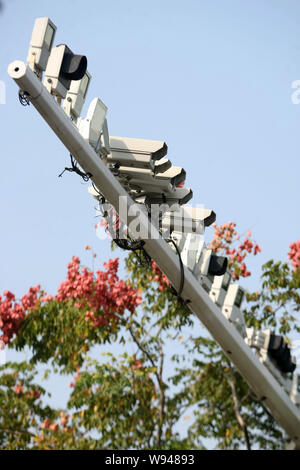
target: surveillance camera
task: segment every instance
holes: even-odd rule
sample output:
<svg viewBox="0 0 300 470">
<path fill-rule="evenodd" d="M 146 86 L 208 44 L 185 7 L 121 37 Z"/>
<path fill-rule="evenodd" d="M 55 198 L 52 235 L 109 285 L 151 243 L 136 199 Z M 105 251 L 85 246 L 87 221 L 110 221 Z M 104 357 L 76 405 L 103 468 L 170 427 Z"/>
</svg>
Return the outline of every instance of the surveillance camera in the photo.
<svg viewBox="0 0 300 470">
<path fill-rule="evenodd" d="M 181 253 L 181 257 L 184 264 L 194 273 L 195 267 L 201 258 L 205 249 L 205 245 L 204 240 L 202 235 L 198 233 L 193 233 L 184 233 L 185 237 L 185 242 Z"/>
<path fill-rule="evenodd" d="M 120 137 L 110 137 L 110 145 L 112 152 L 116 151 L 121 152 L 144 155 L 150 155 L 154 160 L 158 160 L 166 155 L 168 148 L 165 142 L 161 141 L 141 139 L 130 138 Z"/>
<path fill-rule="evenodd" d="M 158 141 L 142 139 L 137 139 L 121 137 L 110 137 L 110 153 L 107 158 L 108 163 L 119 164 L 120 166 L 129 167 L 149 169 L 155 171 L 156 166 L 155 163 L 160 161 L 167 153 L 167 145 L 162 141 Z M 169 160 L 163 162 L 165 166 L 160 166 L 162 172 L 163 168 L 168 169 L 171 165 Z"/>
<path fill-rule="evenodd" d="M 50 93 L 60 98 L 65 98 L 68 90 L 70 89 L 71 81 L 76 80 L 81 80 L 85 75 L 87 68 L 87 60 L 86 56 L 80 55 L 75 55 L 65 44 L 52 48 L 45 72 L 44 85 Z"/>
<path fill-rule="evenodd" d="M 213 254 L 212 250 L 205 248 L 201 256 L 200 261 L 196 269 L 195 273 L 201 275 L 208 276 L 212 279 L 211 284 L 212 284 L 214 276 L 221 276 L 226 273 L 227 265 L 227 257 L 218 256 Z"/>
<path fill-rule="evenodd" d="M 296 365 L 294 359 L 291 355 L 291 351 L 289 346 L 282 335 L 270 334 L 268 348 L 268 353 L 271 358 L 275 361 L 278 367 L 283 373 L 294 372 Z"/>
<path fill-rule="evenodd" d="M 170 168 L 164 171 L 156 172 L 155 175 L 155 179 L 164 181 L 166 180 L 170 180 L 170 181 L 173 186 L 177 186 L 185 181 L 186 177 L 186 171 L 181 167 L 175 166 L 171 166 Z"/>
<path fill-rule="evenodd" d="M 87 70 L 85 74 L 80 81 L 72 81 L 70 87 L 63 104 L 63 108 L 67 114 L 75 120 L 79 117 L 85 100 L 91 79 L 91 76 Z"/>
<path fill-rule="evenodd" d="M 184 208 L 183 209 L 185 213 L 189 214 L 192 219 L 198 222 L 202 222 L 205 228 L 206 227 L 207 227 L 214 223 L 216 219 L 216 215 L 214 211 L 213 210 L 200 207 L 184 206 Z"/>
<path fill-rule="evenodd" d="M 199 247 L 201 247 L 201 251 L 196 258 L 195 263 L 193 270 L 193 273 L 199 281 L 204 289 L 208 292 L 210 291 L 213 280 L 213 276 L 209 272 L 209 267 L 212 254 L 212 250 L 207 249 L 203 240 L 202 244 L 200 241 L 202 237 L 198 236 L 199 240 Z"/>
<path fill-rule="evenodd" d="M 106 116 L 107 108 L 103 102 L 98 98 L 94 98 L 90 104 L 87 114 L 85 119 L 79 118 L 77 125 L 79 132 L 86 141 L 97 151 L 99 151 L 101 147 L 101 135 L 105 129 L 106 121 Z M 107 126 L 106 129 L 107 132 Z"/>
<path fill-rule="evenodd" d="M 130 178 L 121 178 L 120 181 L 126 189 L 131 190 L 138 191 L 146 193 L 156 193 L 160 196 L 163 192 L 167 194 L 172 192 L 173 186 L 171 181 L 165 180 L 167 181 L 153 179 L 149 181 L 145 181 L 139 178 Z"/>
<path fill-rule="evenodd" d="M 222 309 L 222 312 L 229 321 L 234 324 L 242 336 L 246 338 L 246 327 L 243 314 L 240 309 L 244 296 L 244 291 L 237 283 L 229 285 Z"/>
<path fill-rule="evenodd" d="M 225 257 L 219 256 L 212 254 L 210 258 L 209 269 L 209 274 L 215 276 L 222 276 L 226 271 L 228 263 L 228 259 Z"/>
<path fill-rule="evenodd" d="M 161 193 L 165 191 L 171 191 L 175 186 L 177 181 L 179 181 L 185 178 L 185 170 L 180 167 L 172 167 L 168 170 L 162 173 L 154 173 L 152 170 L 148 169 L 123 166 L 118 166 L 116 170 L 116 174 L 122 184 L 126 184 L 130 188 L 137 190 L 157 192 Z M 113 166 L 113 170 L 117 167 Z"/>
<path fill-rule="evenodd" d="M 270 329 L 260 330 L 253 328 L 247 328 L 245 342 L 251 347 L 257 349 L 259 357 L 261 363 L 263 363 L 280 384 L 281 384 L 294 403 L 300 404 L 300 395 L 299 380 L 296 368 L 296 358 L 291 355 L 291 351 L 288 344 L 285 342 L 283 336 L 272 334 Z"/>
<path fill-rule="evenodd" d="M 110 149 L 110 153 L 107 157 L 107 163 L 113 165 L 117 165 L 126 167 L 130 167 L 148 169 L 154 171 L 155 163 L 150 155 L 138 154 L 131 153 L 129 152 L 117 151 L 111 148 Z M 111 144 L 111 138 L 110 141 Z"/>
<path fill-rule="evenodd" d="M 209 293 L 211 289 L 214 280 L 214 276 L 222 275 L 225 273 L 227 266 L 227 258 L 219 257 L 213 254 L 212 250 L 207 249 L 204 242 L 203 235 L 196 233 L 186 233 L 186 240 L 181 255 L 183 262 L 193 273 L 205 290 Z M 216 270 L 216 266 L 219 268 Z"/>
<path fill-rule="evenodd" d="M 221 308 L 223 304 L 230 284 L 231 279 L 231 275 L 229 271 L 227 271 L 221 276 L 215 276 L 209 294 L 210 298 Z"/>
<path fill-rule="evenodd" d="M 181 205 L 185 204 L 193 198 L 193 191 L 189 188 L 174 188 L 173 190 L 160 194 L 153 191 L 154 190 L 145 191 L 145 199 L 144 203 L 148 206 L 152 204 L 165 204 L 171 205 L 177 203 Z"/>
<path fill-rule="evenodd" d="M 153 162 L 155 164 L 152 166 L 152 170 L 153 170 L 155 174 L 160 173 L 162 173 L 171 168 L 172 164 L 170 160 L 166 158 L 162 158 L 159 160 L 157 160 Z"/>
<path fill-rule="evenodd" d="M 34 27 L 31 38 L 29 52 L 28 51 L 27 61 L 32 69 L 40 74 L 46 69 L 47 63 L 53 43 L 56 31 L 56 27 L 50 18 L 45 17 L 35 19 Z"/>
<path fill-rule="evenodd" d="M 171 234 L 173 230 L 177 231 L 181 231 L 186 233 L 191 232 L 195 232 L 200 234 L 204 234 L 204 229 L 205 223 L 203 217 L 207 216 L 204 211 L 188 206 L 181 207 L 177 205 L 177 209 L 173 210 L 172 208 L 164 213 L 161 221 L 161 225 L 163 229 L 169 228 Z"/>
<path fill-rule="evenodd" d="M 169 208 L 170 209 L 165 211 L 162 217 L 161 224 L 161 228 L 169 228 L 171 233 L 175 229 L 175 231 L 194 232 L 201 234 L 203 234 L 206 226 L 208 226 L 215 221 L 216 215 L 212 210 L 208 209 L 192 207 L 193 206 L 186 206 L 181 207 L 177 205 L 174 205 Z"/>
<path fill-rule="evenodd" d="M 270 330 L 258 330 L 254 328 L 246 328 L 246 336 L 245 340 L 249 347 L 252 347 L 258 350 L 260 350 L 265 349 L 267 352 L 268 347 L 270 334 Z"/>
</svg>

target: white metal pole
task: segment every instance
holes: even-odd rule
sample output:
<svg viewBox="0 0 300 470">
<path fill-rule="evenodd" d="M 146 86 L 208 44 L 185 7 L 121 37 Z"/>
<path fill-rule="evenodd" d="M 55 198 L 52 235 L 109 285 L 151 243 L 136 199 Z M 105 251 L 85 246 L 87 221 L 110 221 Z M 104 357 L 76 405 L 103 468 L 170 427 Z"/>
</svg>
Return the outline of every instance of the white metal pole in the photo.
<svg viewBox="0 0 300 470">
<path fill-rule="evenodd" d="M 236 330 L 222 314 L 220 310 L 213 302 L 190 271 L 184 267 L 184 274 L 185 278 L 182 299 L 190 301 L 188 306 L 198 317 L 221 347 L 228 358 L 232 361 L 251 388 L 295 443 L 297 448 L 300 448 L 300 411 L 294 404 L 284 390 L 267 369 L 261 363 Z M 76 127 L 25 62 L 15 61 L 9 65 L 8 72 L 20 88 L 28 93 L 30 101 L 85 171 L 93 175 L 92 179 L 108 201 L 119 211 L 119 196 L 126 196 L 127 211 L 135 203 L 88 143 L 81 136 Z M 152 227 L 153 238 L 146 239 L 144 247 L 147 252 L 156 262 L 171 282 L 175 288 L 179 286 L 180 280 L 180 266 L 178 257 L 154 227 Z M 149 221 L 147 215 L 141 214 L 139 219 L 146 232 L 149 225 Z"/>
</svg>

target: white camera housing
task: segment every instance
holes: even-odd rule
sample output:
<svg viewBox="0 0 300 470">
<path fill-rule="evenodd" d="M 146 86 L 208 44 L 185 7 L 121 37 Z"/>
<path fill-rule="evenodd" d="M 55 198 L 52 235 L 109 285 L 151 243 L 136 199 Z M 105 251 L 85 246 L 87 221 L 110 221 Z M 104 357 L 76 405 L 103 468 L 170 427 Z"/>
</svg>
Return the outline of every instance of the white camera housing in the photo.
<svg viewBox="0 0 300 470">
<path fill-rule="evenodd" d="M 220 307 L 222 307 L 229 287 L 231 279 L 231 275 L 229 271 L 225 271 L 227 272 L 222 276 L 215 276 L 209 293 L 210 298 Z"/>
<path fill-rule="evenodd" d="M 194 273 L 200 282 L 203 288 L 209 293 L 210 290 L 213 282 L 214 276 L 210 274 L 209 273 L 209 267 L 212 254 L 212 250 L 207 249 L 204 245 L 198 264 L 197 262 L 194 269 Z"/>
<path fill-rule="evenodd" d="M 223 315 L 234 325 L 243 337 L 246 337 L 246 327 L 244 317 L 242 312 L 240 308 L 244 297 L 244 290 L 237 284 L 230 284 L 224 302 L 222 310 Z"/>
<path fill-rule="evenodd" d="M 215 276 L 221 276 L 224 274 L 227 267 L 227 258 L 215 255 L 212 250 L 208 249 L 205 245 L 203 241 L 203 236 L 198 234 L 192 234 L 193 236 L 198 238 L 199 250 L 195 259 L 195 263 L 192 271 L 195 276 L 199 281 L 204 289 L 209 293 L 213 284 Z"/>
<path fill-rule="evenodd" d="M 171 191 L 178 182 L 184 181 L 186 174 L 183 168 L 174 166 L 162 173 L 155 173 L 149 169 L 121 166 L 113 169 L 113 171 L 119 179 L 122 184 L 136 190 L 147 191 L 151 190 L 157 192 Z"/>
<path fill-rule="evenodd" d="M 249 346 L 259 350 L 265 349 L 267 355 L 270 336 L 270 330 L 258 330 L 252 327 L 253 328 L 246 328 L 246 336 L 245 340 L 246 342 Z"/>
<path fill-rule="evenodd" d="M 269 354 L 269 346 L 272 333 L 270 329 L 260 330 L 253 328 L 246 328 L 246 338 L 245 340 L 248 345 L 258 350 L 261 358 L 263 362 L 269 359 L 272 363 L 274 362 L 272 358 Z M 296 358 L 293 356 L 291 356 L 292 362 L 296 363 Z M 278 368 L 275 364 L 276 369 Z M 275 363 L 276 365 L 276 360 Z"/>
<path fill-rule="evenodd" d="M 46 68 L 44 81 L 44 85 L 50 93 L 61 98 L 65 98 L 68 90 L 63 83 L 59 80 L 59 76 L 61 67 L 66 49 L 67 46 L 61 45 L 52 49 Z"/>
<path fill-rule="evenodd" d="M 71 81 L 71 85 L 69 90 L 66 95 L 66 97 L 63 104 L 63 108 L 67 114 L 75 120 L 80 116 L 85 100 L 91 79 L 91 76 L 87 70 L 84 76 L 81 80 L 75 80 Z"/>
<path fill-rule="evenodd" d="M 75 55 L 66 44 L 62 44 L 53 48 L 52 48 L 45 72 L 45 77 L 43 83 L 47 90 L 53 95 L 61 99 L 65 98 L 73 80 L 81 80 L 85 75 L 87 67 L 87 58 L 82 55 Z"/>
<path fill-rule="evenodd" d="M 205 250 L 205 243 L 202 235 L 198 233 L 190 233 L 185 233 L 185 242 L 183 248 L 181 252 L 181 257 L 184 264 L 193 272 L 194 272 L 196 265 L 202 261 L 203 263 L 203 253 Z"/>
<path fill-rule="evenodd" d="M 106 118 L 107 108 L 105 104 L 98 98 L 94 98 L 90 104 L 88 109 L 87 114 L 85 119 L 79 118 L 77 124 L 79 132 L 82 136 L 97 152 L 101 152 L 103 145 L 108 145 L 108 134 Z M 105 134 L 102 144 L 101 139 L 102 134 Z M 108 151 L 110 149 L 105 149 Z"/>
<path fill-rule="evenodd" d="M 40 73 L 46 69 L 47 63 L 53 43 L 56 31 L 56 27 L 52 21 L 47 17 L 36 18 L 34 25 L 30 42 L 30 46 L 27 58 L 27 61 L 32 69 Z"/>
<path fill-rule="evenodd" d="M 170 229 L 170 231 L 182 231 L 186 233 L 195 232 L 199 234 L 203 234 L 205 227 L 209 225 L 215 221 L 216 216 L 214 212 L 210 209 L 198 208 L 186 205 L 182 207 L 178 206 L 173 211 L 172 208 L 163 215 L 161 225 L 163 229 Z"/>
<path fill-rule="evenodd" d="M 154 193 L 153 188 L 149 188 L 149 191 L 145 191 L 146 194 L 140 194 L 136 193 L 135 199 L 145 197 L 144 203 L 148 205 L 155 204 L 166 204 L 170 205 L 177 204 L 181 205 L 186 203 L 191 200 L 193 196 L 193 191 L 189 188 L 175 188 L 163 193 L 155 192 Z"/>
<path fill-rule="evenodd" d="M 154 161 L 154 168 L 152 168 L 152 169 L 155 174 L 164 172 L 170 168 L 171 168 L 172 164 L 170 160 L 164 157 L 159 160 Z"/>
<path fill-rule="evenodd" d="M 140 179 L 134 178 L 136 179 L 127 180 L 127 187 L 129 191 L 132 190 L 141 192 L 146 193 L 151 193 L 160 195 L 163 193 L 167 195 L 172 193 L 174 186 L 170 181 L 157 180 L 153 179 L 153 181 L 143 181 L 143 183 Z M 123 182 L 122 183 L 124 186 Z"/>
<path fill-rule="evenodd" d="M 246 336 L 245 341 L 249 347 L 255 348 L 257 350 L 260 362 L 263 363 L 275 378 L 283 387 L 290 397 L 293 402 L 298 406 L 300 405 L 300 378 L 296 369 L 292 375 L 292 379 L 286 374 L 282 373 L 269 355 L 268 350 L 271 333 L 271 329 L 259 330 L 252 328 L 246 328 Z M 293 362 L 296 363 L 296 359 L 297 358 L 293 357 Z"/>
<path fill-rule="evenodd" d="M 181 257 L 183 264 L 189 268 L 201 284 L 204 289 L 208 292 L 210 291 L 213 280 L 213 276 L 209 274 L 209 268 L 212 251 L 206 248 L 204 239 L 202 234 L 196 233 L 185 233 L 174 231 L 172 234 L 172 238 L 176 237 L 178 239 L 180 234 L 181 236 L 180 242 L 182 247 L 181 252 Z"/>
<path fill-rule="evenodd" d="M 163 141 L 150 140 L 121 137 L 110 137 L 110 154 L 107 159 L 108 163 L 118 163 L 120 166 L 129 167 L 150 169 L 155 172 L 155 162 L 161 160 L 167 153 L 167 144 Z M 166 169 L 167 169 L 171 166 L 168 160 L 163 162 Z M 165 171 L 162 168 L 161 171 Z"/>
</svg>

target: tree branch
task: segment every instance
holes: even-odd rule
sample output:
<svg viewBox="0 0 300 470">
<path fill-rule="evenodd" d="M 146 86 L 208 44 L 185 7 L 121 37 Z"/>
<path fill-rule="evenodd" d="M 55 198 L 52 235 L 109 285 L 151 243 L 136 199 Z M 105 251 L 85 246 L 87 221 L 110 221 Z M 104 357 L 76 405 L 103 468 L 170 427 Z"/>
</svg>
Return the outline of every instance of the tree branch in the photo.
<svg viewBox="0 0 300 470">
<path fill-rule="evenodd" d="M 229 380 L 229 384 L 231 388 L 234 406 L 234 411 L 238 422 L 244 434 L 246 442 L 247 450 L 251 450 L 251 446 L 247 427 L 246 423 L 243 417 L 240 412 L 241 403 L 238 398 L 235 386 L 234 380 L 234 376 L 231 364 L 229 364 L 231 378 L 227 380 Z"/>
<path fill-rule="evenodd" d="M 30 431 L 19 429 L 0 428 L 0 433 L 4 433 L 5 432 L 10 433 L 27 434 L 33 437 L 35 437 L 35 434 L 31 433 Z"/>
<path fill-rule="evenodd" d="M 149 353 L 138 339 L 134 333 L 131 327 L 129 325 L 129 331 L 132 337 L 132 338 L 137 345 L 139 349 L 143 352 L 156 370 L 154 373 L 159 384 L 160 379 L 159 375 L 157 371 L 157 368 L 150 354 Z"/>
<path fill-rule="evenodd" d="M 160 422 L 158 430 L 157 439 L 157 447 L 159 448 L 161 443 L 162 429 L 164 421 L 165 409 L 165 395 L 162 378 L 163 374 L 164 356 L 161 344 L 159 344 L 160 363 L 159 372 L 159 378 L 160 400 Z"/>
<path fill-rule="evenodd" d="M 150 354 L 136 336 L 130 325 L 129 327 L 129 331 L 133 340 L 137 345 L 139 349 L 143 352 L 150 362 L 155 369 L 154 373 L 158 384 L 160 394 L 160 398 L 159 400 L 160 404 L 159 409 L 159 422 L 157 435 L 156 446 L 159 448 L 161 444 L 162 430 L 163 425 L 164 421 L 165 401 L 165 395 L 162 378 L 163 372 L 164 356 L 161 344 L 159 344 L 159 348 L 160 360 L 159 371 L 156 366 Z"/>
</svg>

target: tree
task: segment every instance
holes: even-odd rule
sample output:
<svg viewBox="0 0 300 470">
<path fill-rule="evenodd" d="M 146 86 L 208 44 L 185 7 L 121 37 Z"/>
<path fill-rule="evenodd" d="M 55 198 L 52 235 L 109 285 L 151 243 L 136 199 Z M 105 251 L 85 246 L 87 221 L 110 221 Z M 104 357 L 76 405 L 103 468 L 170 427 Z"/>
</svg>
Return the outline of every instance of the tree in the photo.
<svg viewBox="0 0 300 470">
<path fill-rule="evenodd" d="M 285 434 L 252 393 L 248 386 L 224 355 L 216 342 L 201 328 L 185 304 L 175 295 L 166 278 L 155 264 L 142 252 L 128 255 L 126 262 L 129 278 L 125 281 L 118 278 L 118 259 L 110 260 L 103 271 L 93 272 L 82 266 L 76 256 L 69 265 L 66 280 L 61 283 L 55 296 L 50 296 L 35 285 L 19 302 L 8 290 L 0 300 L 0 327 L 3 332 L 1 339 L 8 347 L 21 351 L 26 347 L 32 351 L 29 363 L 8 363 L 0 368 L 0 442 L 3 449 L 127 449 L 203 449 L 202 439 L 208 437 L 214 438 L 219 448 L 283 448 Z M 286 263 L 269 262 L 263 267 L 261 291 L 249 294 L 245 315 L 248 326 L 264 327 L 269 326 L 286 335 L 300 328 L 295 314 L 299 311 L 299 294 L 300 274 L 299 265 L 295 267 L 299 252 L 297 244 L 292 246 L 289 255 L 293 263 L 293 269 Z M 230 223 L 220 227 L 216 225 L 212 246 L 214 250 L 231 256 L 231 268 L 236 279 L 250 275 L 244 261 L 248 253 L 258 254 L 260 247 L 251 241 L 251 233 L 234 249 L 233 244 L 237 237 L 235 224 Z M 58 374 L 74 374 L 67 409 L 53 409 L 43 403 L 47 392 L 35 378 L 41 364 L 45 364 Z M 123 352 L 118 356 L 104 350 L 107 344 L 123 344 Z M 184 433 L 178 431 L 178 424 L 183 419 L 190 423 Z"/>
</svg>

